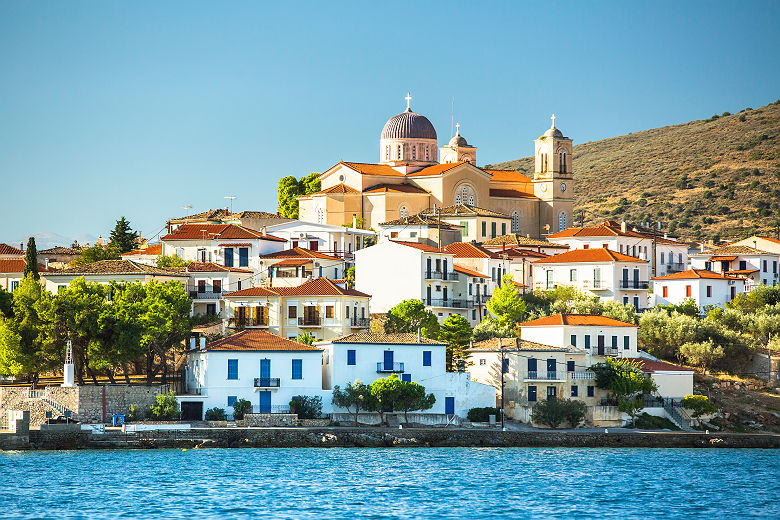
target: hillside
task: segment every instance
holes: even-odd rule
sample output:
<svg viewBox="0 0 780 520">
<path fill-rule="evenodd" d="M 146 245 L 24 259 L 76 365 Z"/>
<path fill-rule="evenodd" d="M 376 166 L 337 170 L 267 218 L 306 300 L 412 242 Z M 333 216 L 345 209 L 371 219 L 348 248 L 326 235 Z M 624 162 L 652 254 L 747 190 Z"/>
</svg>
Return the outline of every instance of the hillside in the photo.
<svg viewBox="0 0 780 520">
<path fill-rule="evenodd" d="M 724 113 L 719 116 L 678 125 L 658 128 L 574 146 L 574 175 L 577 182 L 575 189 L 575 220 L 591 224 L 608 218 L 633 222 L 661 222 L 662 228 L 685 239 L 741 238 L 755 232 L 777 236 L 780 218 L 780 105 L 779 101 L 757 109 L 746 109 L 736 114 Z M 499 169 L 515 169 L 530 175 L 533 170 L 532 156 L 520 159 L 486 166 Z"/>
</svg>

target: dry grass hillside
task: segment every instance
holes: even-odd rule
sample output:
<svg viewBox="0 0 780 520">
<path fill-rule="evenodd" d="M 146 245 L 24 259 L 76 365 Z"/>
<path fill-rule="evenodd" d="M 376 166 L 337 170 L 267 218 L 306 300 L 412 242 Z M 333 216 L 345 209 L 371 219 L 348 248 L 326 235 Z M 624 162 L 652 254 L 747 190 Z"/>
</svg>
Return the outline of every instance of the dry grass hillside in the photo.
<svg viewBox="0 0 780 520">
<path fill-rule="evenodd" d="M 723 113 L 708 119 L 644 131 L 574 146 L 574 175 L 577 180 L 575 219 L 590 224 L 609 219 L 633 222 L 661 222 L 663 229 L 689 240 L 741 238 L 755 232 L 777 236 L 780 223 L 780 99 L 774 103 L 757 109 L 748 108 L 736 114 Z M 500 169 L 516 169 L 529 175 L 533 170 L 532 157 L 487 166 Z"/>
</svg>

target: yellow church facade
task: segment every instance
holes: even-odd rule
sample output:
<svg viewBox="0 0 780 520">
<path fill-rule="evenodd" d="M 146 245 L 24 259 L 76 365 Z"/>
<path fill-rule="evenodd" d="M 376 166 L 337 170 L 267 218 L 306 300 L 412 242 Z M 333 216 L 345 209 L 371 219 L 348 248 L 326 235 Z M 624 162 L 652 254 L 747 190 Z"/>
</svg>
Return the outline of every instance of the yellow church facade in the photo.
<svg viewBox="0 0 780 520">
<path fill-rule="evenodd" d="M 573 209 L 572 141 L 553 125 L 535 141 L 535 170 L 532 178 L 515 171 L 483 169 L 476 166 L 476 147 L 469 144 L 458 132 L 437 154 L 435 129 L 426 117 L 411 111 L 407 99 L 407 110 L 389 119 L 380 136 L 380 161 L 376 163 L 339 162 L 320 175 L 322 191 L 299 198 L 299 220 L 335 225 L 352 224 L 354 216 L 362 218 L 366 228 L 376 229 L 379 224 L 422 212 L 432 213 L 441 208 L 462 205 L 490 210 L 511 219 L 511 231 L 539 238 L 571 226 Z"/>
</svg>

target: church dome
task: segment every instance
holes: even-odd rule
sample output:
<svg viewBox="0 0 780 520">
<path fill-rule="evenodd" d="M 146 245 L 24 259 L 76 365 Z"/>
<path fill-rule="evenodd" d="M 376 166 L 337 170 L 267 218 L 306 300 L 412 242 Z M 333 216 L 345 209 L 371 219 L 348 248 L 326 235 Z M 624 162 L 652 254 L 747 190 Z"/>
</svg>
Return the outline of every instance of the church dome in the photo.
<svg viewBox="0 0 780 520">
<path fill-rule="evenodd" d="M 553 127 L 549 128 L 544 134 L 544 136 L 549 137 L 551 137 L 562 138 L 563 136 L 562 132 L 558 129 L 553 126 Z"/>
<path fill-rule="evenodd" d="M 425 116 L 413 112 L 407 107 L 406 111 L 394 116 L 388 120 L 383 129 L 381 135 L 381 139 L 429 139 L 436 140 L 437 136 L 434 126 Z"/>
<path fill-rule="evenodd" d="M 460 124 L 457 124 L 457 130 L 456 135 L 450 139 L 448 146 L 451 147 L 468 147 L 470 146 L 467 142 L 465 138 L 461 136 L 459 132 L 459 128 Z"/>
</svg>

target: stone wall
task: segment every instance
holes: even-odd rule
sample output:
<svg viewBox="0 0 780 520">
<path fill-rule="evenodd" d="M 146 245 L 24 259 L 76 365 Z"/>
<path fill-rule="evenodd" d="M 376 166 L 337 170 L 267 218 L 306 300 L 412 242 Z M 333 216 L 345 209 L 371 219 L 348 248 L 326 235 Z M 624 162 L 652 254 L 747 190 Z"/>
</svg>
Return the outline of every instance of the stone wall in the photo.
<svg viewBox="0 0 780 520">
<path fill-rule="evenodd" d="M 246 414 L 243 420 L 236 422 L 241 425 L 248 427 L 273 427 L 298 426 L 299 423 L 297 414 L 286 414 L 254 413 L 252 414 Z"/>
</svg>

